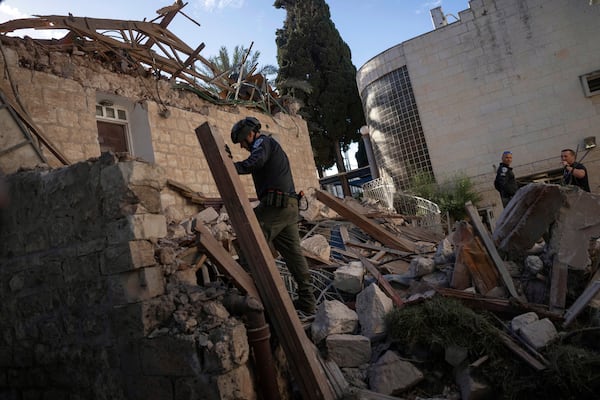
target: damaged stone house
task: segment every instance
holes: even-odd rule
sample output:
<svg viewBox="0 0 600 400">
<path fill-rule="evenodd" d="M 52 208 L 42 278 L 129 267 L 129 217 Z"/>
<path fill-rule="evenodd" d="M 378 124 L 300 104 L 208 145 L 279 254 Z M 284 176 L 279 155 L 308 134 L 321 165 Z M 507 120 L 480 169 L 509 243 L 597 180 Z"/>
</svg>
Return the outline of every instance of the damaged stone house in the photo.
<svg viewBox="0 0 600 400">
<path fill-rule="evenodd" d="M 247 114 L 260 118 L 265 131 L 276 135 L 290 156 L 297 188 L 307 189 L 318 185 L 306 125 L 301 119 L 282 110 L 269 113 L 255 102 L 222 104 L 189 87 L 198 76 L 190 68 L 193 59 L 202 63 L 201 47 L 190 49 L 165 30 L 176 8 L 163 10 L 161 23 L 46 17 L 27 21 L 28 26 L 63 26 L 70 31 L 63 40 L 49 42 L 0 36 L 3 74 L 1 122 L 3 126 L 0 165 L 9 175 L 11 203 L 0 215 L 0 399 L 333 399 L 338 398 L 391 399 L 431 383 L 446 398 L 476 398 L 491 392 L 471 371 L 486 367 L 486 356 L 472 357 L 463 349 L 446 348 L 451 383 L 439 386 L 439 369 L 426 372 L 416 353 L 406 353 L 385 340 L 385 313 L 419 303 L 437 293 L 524 315 L 511 322 L 522 339 L 499 339 L 527 368 L 542 372 L 551 364 L 537 353 L 558 336 L 553 324 L 571 323 L 598 292 L 597 276 L 574 304 L 567 302 L 567 265 L 588 268 L 587 240 L 598 235 L 598 212 L 588 219 L 571 205 L 600 209 L 599 197 L 536 184 L 521 192 L 521 206 L 507 211 L 492 239 L 478 221 L 477 212 L 468 205 L 473 227 L 462 221 L 452 238 L 408 224 L 404 217 L 335 198 L 319 189 L 309 196 L 305 219 L 315 222 L 306 236 L 317 241 L 309 258 L 323 286 L 318 311 L 313 319 L 298 319 L 289 296 L 285 272 L 266 244 L 247 200 L 252 197 L 252 183 L 237 176 L 223 150 L 231 124 Z M 509 270 L 494 248 L 518 254 L 530 249 L 551 224 L 556 268 L 537 268 L 537 283 L 551 287 L 549 296 L 522 285 L 519 265 Z M 159 42 L 187 55 L 158 58 L 162 63 L 149 63 L 148 48 Z M 133 38 L 132 31 L 143 33 L 140 40 L 111 42 L 97 32 L 103 29 L 120 30 L 123 37 Z M 235 262 L 236 245 L 253 260 L 248 273 Z M 0 27 L 8 31 L 24 24 L 12 21 Z M 590 262 L 598 268 L 598 251 Z M 234 158 L 243 156 L 234 148 Z"/>
<path fill-rule="evenodd" d="M 10 205 L 2 210 L 1 291 L 0 397 L 8 399 L 34 398 L 179 399 L 256 399 L 257 385 L 264 384 L 267 398 L 285 398 L 290 389 L 273 387 L 274 373 L 266 380 L 250 368 L 251 349 L 244 324 L 222 306 L 222 289 L 205 290 L 196 284 L 196 272 L 202 260 L 178 261 L 174 255 L 186 247 L 166 241 L 168 222 L 178 221 L 212 204 L 220 206 L 219 192 L 194 130 L 205 123 L 225 145 L 232 124 L 248 115 L 259 118 L 263 131 L 277 138 L 289 156 L 297 187 L 307 189 L 319 184 L 305 121 L 282 106 L 283 100 L 263 95 L 270 91 L 249 84 L 249 90 L 238 90 L 201 75 L 194 65 L 209 62 L 200 55 L 203 43 L 193 50 L 165 28 L 184 5 L 180 2 L 158 11 L 159 15 L 153 22 L 108 20 L 67 16 L 51 16 L 5 22 L 0 29 L 4 33 L 25 28 L 64 29 L 68 33 L 61 39 L 47 40 L 1 36 L 0 125 L 0 168 L 9 175 Z M 301 374 L 296 378 L 302 390 L 316 393 L 314 398 L 330 398 L 318 391 L 325 381 L 314 357 L 303 363 L 322 375 Z M 255 194 L 250 177 L 241 177 L 237 196 L 252 198 Z M 197 82 L 203 79 L 219 86 L 226 93 L 214 96 Z M 298 369 L 305 351 L 288 356 Z M 234 157 L 243 158 L 242 150 L 231 145 Z M 268 339 L 261 327 L 259 342 Z M 193 239 L 187 244 L 196 256 Z M 321 382 L 310 390 L 307 382 Z M 253 351 L 259 359 L 264 351 Z"/>
<path fill-rule="evenodd" d="M 493 186 L 494 176 L 503 151 L 512 150 L 515 177 L 523 185 L 532 182 L 559 183 L 561 175 L 560 150 L 568 148 L 578 151 L 578 158 L 588 167 L 591 191 L 598 194 L 600 182 L 599 170 L 600 152 L 595 148 L 600 120 L 600 98 L 598 88 L 600 65 L 600 42 L 592 38 L 600 36 L 600 7 L 587 1 L 537 0 L 470 0 L 467 8 L 456 15 L 445 15 L 441 7 L 431 10 L 434 30 L 401 43 L 375 56 L 358 69 L 357 78 L 379 176 L 392 178 L 397 191 L 410 187 L 410 177 L 416 172 L 430 172 L 440 183 L 460 173 L 470 177 L 483 199 L 477 206 L 493 228 L 503 207 Z"/>
</svg>

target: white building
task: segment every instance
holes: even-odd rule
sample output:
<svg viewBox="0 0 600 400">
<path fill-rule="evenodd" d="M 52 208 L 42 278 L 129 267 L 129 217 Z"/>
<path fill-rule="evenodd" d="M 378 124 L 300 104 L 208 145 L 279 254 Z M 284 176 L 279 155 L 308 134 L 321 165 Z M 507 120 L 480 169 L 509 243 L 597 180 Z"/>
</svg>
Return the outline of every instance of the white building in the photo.
<svg viewBox="0 0 600 400">
<path fill-rule="evenodd" d="M 600 150 L 593 148 L 600 129 L 600 5 L 590 5 L 589 0 L 471 0 L 468 9 L 459 13 L 457 21 L 446 20 L 440 8 L 432 10 L 435 30 L 394 46 L 371 59 L 360 68 L 357 74 L 357 83 L 362 100 L 380 176 L 392 176 L 397 189 L 406 189 L 410 176 L 421 171 L 431 171 L 439 183 L 461 173 L 469 176 L 483 196 L 480 208 L 498 215 L 502 208 L 499 196 L 492 185 L 503 150 L 512 150 L 514 172 L 519 182 L 539 181 L 556 182 L 561 174 L 560 151 L 566 147 L 578 151 L 578 158 L 587 168 L 592 192 L 600 193 Z"/>
</svg>

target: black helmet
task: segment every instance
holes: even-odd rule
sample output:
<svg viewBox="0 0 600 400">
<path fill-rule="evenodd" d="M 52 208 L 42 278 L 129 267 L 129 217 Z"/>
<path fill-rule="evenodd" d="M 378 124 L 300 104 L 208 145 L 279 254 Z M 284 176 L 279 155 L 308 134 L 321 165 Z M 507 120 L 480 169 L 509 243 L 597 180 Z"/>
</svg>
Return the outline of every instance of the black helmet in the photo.
<svg viewBox="0 0 600 400">
<path fill-rule="evenodd" d="M 241 142 L 251 131 L 260 132 L 261 126 L 259 120 L 253 117 L 247 117 L 234 124 L 231 131 L 231 139 L 234 144 Z"/>
</svg>

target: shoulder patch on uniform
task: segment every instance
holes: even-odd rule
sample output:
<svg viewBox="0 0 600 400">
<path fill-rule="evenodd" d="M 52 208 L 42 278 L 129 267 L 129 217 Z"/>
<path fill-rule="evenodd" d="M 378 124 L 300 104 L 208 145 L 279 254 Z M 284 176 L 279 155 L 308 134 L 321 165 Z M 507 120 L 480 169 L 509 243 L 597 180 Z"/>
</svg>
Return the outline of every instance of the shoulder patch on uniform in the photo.
<svg viewBox="0 0 600 400">
<path fill-rule="evenodd" d="M 261 145 L 264 140 L 264 137 L 262 136 L 260 137 L 254 141 L 253 146 L 253 148 L 255 148 Z"/>
<path fill-rule="evenodd" d="M 506 167 L 502 167 L 501 169 L 501 173 L 505 174 L 508 170 L 508 168 Z"/>
</svg>

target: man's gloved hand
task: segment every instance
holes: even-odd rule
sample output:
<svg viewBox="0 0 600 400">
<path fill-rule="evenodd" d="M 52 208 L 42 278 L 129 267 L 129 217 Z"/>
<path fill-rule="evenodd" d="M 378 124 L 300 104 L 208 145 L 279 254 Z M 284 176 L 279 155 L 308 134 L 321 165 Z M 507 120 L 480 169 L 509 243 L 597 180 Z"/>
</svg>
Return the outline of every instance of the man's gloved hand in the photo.
<svg viewBox="0 0 600 400">
<path fill-rule="evenodd" d="M 230 149 L 228 145 L 226 143 L 225 145 L 225 150 L 229 158 L 232 159 L 232 154 Z"/>
</svg>

